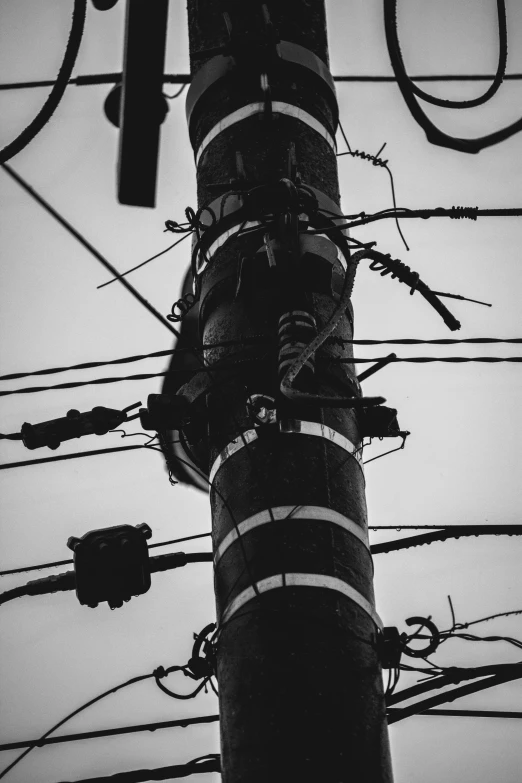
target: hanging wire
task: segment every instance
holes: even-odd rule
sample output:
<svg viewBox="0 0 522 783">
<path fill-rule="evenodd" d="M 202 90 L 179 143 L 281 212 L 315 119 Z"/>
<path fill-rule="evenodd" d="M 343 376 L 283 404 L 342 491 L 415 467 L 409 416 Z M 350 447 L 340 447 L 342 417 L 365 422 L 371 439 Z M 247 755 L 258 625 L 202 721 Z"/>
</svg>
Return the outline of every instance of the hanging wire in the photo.
<svg viewBox="0 0 522 783">
<path fill-rule="evenodd" d="M 79 50 L 84 30 L 87 5 L 87 0 L 74 0 L 72 23 L 64 56 L 57 78 L 47 99 L 40 111 L 27 127 L 19 134 L 17 138 L 4 147 L 0 152 L 0 163 L 4 164 L 25 148 L 40 132 L 49 121 L 60 103 L 63 96 L 75 64 Z"/>
<path fill-rule="evenodd" d="M 359 157 L 363 159 L 372 161 L 372 165 L 382 167 L 387 171 L 390 178 L 390 182 L 393 206 L 395 213 L 397 210 L 394 180 L 393 175 L 388 165 L 388 160 L 384 160 L 379 157 L 387 143 L 382 145 L 378 153 L 374 156 L 358 150 L 353 151 L 350 145 L 343 127 L 339 120 L 339 128 L 348 149 L 348 152 L 338 153 L 338 156 L 349 155 L 353 157 Z M 399 220 L 396 215 L 395 220 L 397 229 L 403 243 L 407 251 L 410 249 L 406 241 L 400 226 Z"/>
</svg>

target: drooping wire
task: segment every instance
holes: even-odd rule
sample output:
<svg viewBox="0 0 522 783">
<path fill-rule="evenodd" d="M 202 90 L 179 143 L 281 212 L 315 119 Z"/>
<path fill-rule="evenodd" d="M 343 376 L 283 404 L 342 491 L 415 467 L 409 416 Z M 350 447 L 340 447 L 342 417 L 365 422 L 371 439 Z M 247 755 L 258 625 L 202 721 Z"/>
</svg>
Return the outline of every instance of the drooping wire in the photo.
<svg viewBox="0 0 522 783">
<path fill-rule="evenodd" d="M 382 167 L 387 171 L 390 178 L 392 201 L 394 210 L 397 211 L 395 188 L 393 175 L 388 165 L 388 160 L 384 160 L 379 157 L 387 143 L 381 147 L 378 153 L 374 156 L 358 150 L 353 151 L 350 145 L 341 122 L 339 122 L 339 128 L 348 149 L 347 152 L 338 153 L 338 156 L 349 155 L 353 157 L 360 157 L 361 159 L 372 160 L 372 165 Z M 396 227 L 405 247 L 408 252 L 410 249 L 402 232 L 398 218 L 395 216 Z"/>
<path fill-rule="evenodd" d="M 491 84 L 481 96 L 473 99 L 459 101 L 446 99 L 441 99 L 426 92 L 413 83 L 407 75 L 397 36 L 397 46 L 394 52 L 400 63 L 400 69 L 406 76 L 409 88 L 416 96 L 433 105 L 445 108 L 464 109 L 481 106 L 491 99 L 497 92 L 502 84 L 505 77 L 508 51 L 506 13 L 505 0 L 496 0 L 497 10 L 499 48 L 497 69 Z M 395 5 L 398 0 L 392 0 Z"/>
<path fill-rule="evenodd" d="M 442 132 L 438 127 L 434 125 L 421 108 L 415 97 L 410 80 L 405 69 L 400 49 L 397 26 L 397 0 L 383 0 L 384 20 L 387 45 L 391 63 L 398 86 L 412 116 L 424 131 L 428 140 L 432 144 L 467 153 L 476 154 L 483 149 L 501 142 L 522 130 L 522 118 L 499 130 L 485 136 L 468 139 L 454 137 Z M 502 33 L 500 27 L 505 19 L 504 0 L 497 0 L 499 11 L 499 27 L 502 42 Z"/>
<path fill-rule="evenodd" d="M 172 95 L 166 94 L 168 93 L 163 93 L 164 97 L 170 100 L 178 98 L 184 91 L 188 85 L 188 83 L 186 82 L 182 84 L 182 85 L 177 92 Z"/>
<path fill-rule="evenodd" d="M 176 671 L 183 667 L 176 666 L 165 669 L 160 667 L 152 672 L 144 675 L 137 676 L 107 690 L 85 703 L 70 713 L 53 726 L 47 731 L 24 751 L 5 768 L 0 773 L 0 779 L 4 778 L 10 770 L 19 764 L 21 760 L 27 756 L 41 741 L 45 739 L 56 730 L 78 714 L 99 701 L 120 690 L 131 685 L 153 677 L 160 676 L 162 677 L 173 671 Z"/>
<path fill-rule="evenodd" d="M 0 152 L 0 163 L 4 164 L 16 155 L 30 143 L 44 127 L 48 123 L 59 104 L 63 96 L 74 67 L 82 39 L 85 23 L 87 0 L 74 0 L 71 28 L 64 56 L 57 78 L 47 99 L 40 111 L 27 127 L 19 134 L 17 138 L 4 147 Z"/>
</svg>

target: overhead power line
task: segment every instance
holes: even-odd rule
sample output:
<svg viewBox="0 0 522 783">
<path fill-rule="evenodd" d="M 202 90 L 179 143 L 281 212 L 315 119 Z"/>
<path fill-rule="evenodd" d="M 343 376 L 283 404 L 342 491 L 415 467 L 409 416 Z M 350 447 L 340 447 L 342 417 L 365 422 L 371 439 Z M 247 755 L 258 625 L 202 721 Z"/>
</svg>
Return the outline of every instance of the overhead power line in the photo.
<svg viewBox="0 0 522 783">
<path fill-rule="evenodd" d="M 105 454 L 141 449 L 147 449 L 157 451 L 154 447 L 143 445 L 133 445 L 131 446 L 116 447 L 110 448 L 73 453 L 44 458 L 40 458 L 9 463 L 0 463 L 0 470 L 47 463 L 86 457 Z"/>
<path fill-rule="evenodd" d="M 171 780 L 175 778 L 187 777 L 194 774 L 199 774 L 207 772 L 221 772 L 220 759 L 219 754 L 211 754 L 184 764 L 152 769 L 132 770 L 107 776 L 71 781 L 62 781 L 59 783 L 142 783 L 143 781 L 162 780 Z"/>
<path fill-rule="evenodd" d="M 490 81 L 494 80 L 494 74 L 436 74 L 432 75 L 416 75 L 408 77 L 415 82 L 475 82 Z M 78 86 L 91 86 L 105 84 L 113 84 L 122 80 L 122 72 L 109 73 L 82 75 L 69 79 L 68 84 Z M 385 75 L 359 74 L 361 75 L 337 75 L 333 76 L 334 81 L 341 83 L 397 83 L 395 76 Z M 55 80 L 34 80 L 30 81 L 5 83 L 0 84 L 0 91 L 49 87 L 55 84 Z M 191 80 L 191 74 L 164 74 L 164 83 L 175 84 L 189 84 Z M 515 81 L 522 80 L 522 73 L 504 74 L 503 81 Z"/>
<path fill-rule="evenodd" d="M 199 370 L 191 369 L 170 370 L 154 373 L 143 373 L 126 376 L 109 377 L 93 379 L 88 381 L 70 382 L 46 386 L 27 387 L 11 390 L 0 391 L 0 397 L 22 394 L 38 393 L 94 385 L 101 385 L 121 382 L 145 380 L 175 374 L 193 374 L 197 372 L 207 372 L 208 368 L 203 367 Z M 388 363 L 491 363 L 522 363 L 522 356 L 502 357 L 396 357 L 352 358 L 329 358 L 327 363 L 346 363 L 350 364 L 375 363 L 381 359 L 386 358 Z M 213 373 L 234 368 L 238 362 L 211 368 Z M 241 361 L 242 363 L 257 362 L 259 358 L 249 358 Z"/>
<path fill-rule="evenodd" d="M 210 723 L 219 721 L 219 715 L 210 715 L 192 718 L 185 718 L 173 720 L 119 727 L 110 729 L 98 730 L 80 733 L 63 735 L 56 737 L 49 737 L 43 740 L 25 740 L 7 743 L 0 745 L 0 752 L 24 748 L 30 746 L 42 747 L 47 745 L 81 741 L 89 739 L 148 731 L 152 732 L 163 729 L 170 728 L 185 728 L 193 725 Z"/>
<path fill-rule="evenodd" d="M 2 168 L 36 201 L 50 214 L 86 249 L 114 276 L 118 279 L 123 286 L 128 290 L 130 294 L 172 333 L 178 337 L 180 336 L 179 331 L 169 322 L 123 277 L 119 273 L 113 265 L 76 229 L 41 196 L 16 172 L 7 164 L 2 163 Z"/>
<path fill-rule="evenodd" d="M 455 206 L 449 208 L 438 207 L 431 209 L 392 208 L 368 215 L 363 212 L 357 215 L 345 216 L 350 222 L 336 225 L 336 229 L 350 229 L 384 219 L 429 219 L 435 217 L 447 217 L 458 220 L 467 219 L 475 221 L 479 217 L 517 217 L 522 216 L 522 208 L 518 207 L 502 208 L 487 208 Z M 311 233 L 327 233 L 331 228 L 315 229 Z"/>
<path fill-rule="evenodd" d="M 385 553 L 432 543 L 438 541 L 445 541 L 449 539 L 457 539 L 461 537 L 492 535 L 513 535 L 518 536 L 522 535 L 522 525 L 456 525 L 449 528 L 430 533 L 372 545 L 371 550 L 373 554 Z"/>
<path fill-rule="evenodd" d="M 422 715 L 465 717 L 474 717 L 497 718 L 518 719 L 522 718 L 522 712 L 512 711 L 481 710 L 457 709 L 441 709 L 433 708 L 417 714 Z"/>
<path fill-rule="evenodd" d="M 90 369 L 103 366 L 136 362 L 148 359 L 169 356 L 175 353 L 238 345 L 243 345 L 249 343 L 266 342 L 265 338 L 246 337 L 242 340 L 217 343 L 209 343 L 199 346 L 169 349 L 114 359 L 110 360 L 86 362 L 74 365 L 42 369 L 33 371 L 13 373 L 0 376 L 0 381 L 5 381 L 19 379 L 26 377 L 53 374 L 71 371 Z M 334 337 L 328 339 L 340 344 L 363 345 L 446 345 L 469 344 L 522 344 L 522 338 L 477 338 L 455 339 L 450 338 L 432 339 L 401 338 L 395 339 L 366 339 L 348 340 Z"/>
</svg>

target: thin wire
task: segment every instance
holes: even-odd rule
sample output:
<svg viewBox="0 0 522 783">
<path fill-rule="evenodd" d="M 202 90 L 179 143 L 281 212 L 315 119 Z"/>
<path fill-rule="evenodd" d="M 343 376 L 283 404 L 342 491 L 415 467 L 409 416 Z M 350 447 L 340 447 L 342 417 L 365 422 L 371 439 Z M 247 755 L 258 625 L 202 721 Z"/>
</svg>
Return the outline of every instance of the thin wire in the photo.
<svg viewBox="0 0 522 783">
<path fill-rule="evenodd" d="M 506 357 L 483 357 L 397 357 L 389 359 L 390 363 L 404 362 L 409 363 L 428 363 L 432 362 L 451 363 L 518 363 L 522 362 L 522 356 Z M 374 357 L 373 359 L 359 358 L 348 358 L 350 359 L 336 358 L 328 359 L 328 363 L 368 363 L 375 362 L 382 358 L 388 357 Z"/>
<path fill-rule="evenodd" d="M 60 783 L 143 783 L 154 780 L 171 780 L 175 778 L 184 778 L 193 775 L 199 775 L 203 773 L 219 773 L 221 769 L 221 763 L 219 754 L 208 754 L 183 764 L 177 764 L 159 768 L 130 770 L 112 775 L 71 781 L 60 781 Z"/>
<path fill-rule="evenodd" d="M 199 348 L 195 346 L 157 351 L 146 354 L 134 355 L 111 360 L 103 361 L 86 362 L 74 365 L 26 372 L 12 373 L 0 376 L 0 381 L 14 380 L 26 377 L 59 373 L 134 362 L 154 358 L 168 356 L 182 352 L 192 352 L 196 350 L 204 350 L 222 347 L 243 346 L 250 343 L 267 342 L 267 338 L 263 336 L 254 336 L 241 339 L 214 343 L 206 343 Z M 336 337 L 329 337 L 327 342 L 342 345 L 442 345 L 471 344 L 522 344 L 522 338 L 478 338 L 456 339 L 447 338 L 426 340 L 405 338 L 401 339 L 371 340 L 359 339 L 347 339 Z"/>
<path fill-rule="evenodd" d="M 358 150 L 352 152 L 352 150 L 341 122 L 339 120 L 339 129 L 348 148 L 347 153 L 339 153 L 338 156 L 345 155 L 347 154 L 353 157 L 358 157 L 371 160 L 373 164 L 383 168 L 388 172 L 390 179 L 391 192 L 394 211 L 397 212 L 397 207 L 394 180 L 391 170 L 388 165 L 388 161 L 384 161 L 378 157 L 386 145 L 385 142 L 377 154 L 378 155 L 372 156 Z M 397 217 L 395 217 L 396 226 L 399 234 L 407 251 L 410 249 L 403 234 Z"/>
<path fill-rule="evenodd" d="M 158 320 L 162 323 L 164 327 L 179 338 L 181 333 L 169 322 L 126 280 L 120 274 L 116 268 L 81 234 L 41 196 L 16 172 L 9 166 L 5 163 L 1 163 L 2 168 L 35 200 L 50 214 L 85 248 L 107 269 L 112 273 L 131 294 L 135 298 Z"/>
<path fill-rule="evenodd" d="M 0 162 L 4 164 L 25 148 L 41 131 L 49 121 L 62 100 L 66 88 L 77 58 L 84 30 L 87 5 L 87 0 L 74 0 L 72 23 L 64 55 L 57 78 L 53 83 L 53 87 L 44 104 L 36 116 L 20 134 L 0 151 Z"/>
<path fill-rule="evenodd" d="M 192 718 L 187 718 L 121 727 L 111 729 L 97 730 L 74 734 L 61 735 L 57 737 L 50 737 L 44 740 L 27 740 L 8 743 L 0 745 L 0 752 L 10 750 L 14 750 L 38 743 L 38 747 L 55 744 L 80 741 L 88 739 L 147 731 L 155 731 L 159 729 L 179 727 L 184 728 L 193 725 L 209 723 L 215 722 L 219 720 L 219 715 L 209 715 Z"/>
<path fill-rule="evenodd" d="M 479 217 L 522 217 L 522 208 L 515 207 L 509 208 L 484 208 L 460 206 L 453 206 L 449 208 L 440 207 L 429 209 L 416 209 L 400 208 L 383 210 L 379 212 L 367 215 L 363 212 L 356 215 L 343 217 L 350 219 L 349 223 L 335 225 L 335 229 L 350 229 L 380 220 L 399 217 L 403 219 L 429 219 L 433 217 L 447 217 L 458 220 L 465 219 L 475 220 Z M 327 227 L 321 230 L 315 229 L 307 233 L 325 233 L 333 229 Z"/>
<path fill-rule="evenodd" d="M 2 576 L 38 570 L 48 569 L 59 566 L 73 564 L 73 559 L 69 559 L 67 560 L 57 561 L 30 566 L 0 571 L 0 576 Z M 148 549 L 167 546 L 179 543 L 211 536 L 211 532 L 182 537 L 172 540 L 156 542 L 148 545 Z"/>
<path fill-rule="evenodd" d="M 81 712 L 106 697 L 128 686 L 136 683 L 156 676 L 156 671 L 147 674 L 138 676 L 130 679 L 100 694 L 82 705 L 70 713 L 42 735 L 39 739 L 35 741 L 22 753 L 0 772 L 0 779 L 4 778 L 8 772 L 16 766 L 27 755 L 53 732 Z M 164 671 L 166 675 L 173 667 Z"/>
<path fill-rule="evenodd" d="M 416 75 L 408 77 L 415 82 L 458 82 L 493 81 L 495 74 L 437 74 L 435 75 Z M 69 79 L 68 85 L 85 86 L 116 83 L 122 79 L 122 72 L 115 72 L 111 73 L 82 75 Z M 397 83 L 397 79 L 393 76 L 383 75 L 334 75 L 332 80 L 342 83 Z M 49 87 L 55 84 L 55 80 L 40 80 L 34 81 L 7 83 L 0 84 L 0 91 L 22 89 Z M 164 82 L 172 84 L 177 83 L 189 84 L 192 78 L 190 74 L 165 74 L 163 78 Z M 522 80 L 522 73 L 513 73 L 504 75 L 504 81 L 517 81 Z"/>
<path fill-rule="evenodd" d="M 47 463 L 91 456 L 133 450 L 145 449 L 157 451 L 153 446 L 143 445 L 133 445 L 80 452 L 30 460 L 8 463 L 0 463 L 0 470 L 15 468 L 20 467 Z"/>
<path fill-rule="evenodd" d="M 168 252 L 174 248 L 191 235 L 187 234 L 179 239 L 171 245 L 158 253 L 149 258 L 137 265 L 123 272 L 117 277 L 115 277 L 108 281 L 96 287 L 98 290 L 120 279 L 133 272 Z"/>
<path fill-rule="evenodd" d="M 475 525 L 463 526 L 455 525 L 450 526 L 443 530 L 438 530 L 434 532 L 372 545 L 371 550 L 373 554 L 385 553 L 443 541 L 453 538 L 488 535 L 513 535 L 518 536 L 522 535 L 522 525 Z"/>
</svg>

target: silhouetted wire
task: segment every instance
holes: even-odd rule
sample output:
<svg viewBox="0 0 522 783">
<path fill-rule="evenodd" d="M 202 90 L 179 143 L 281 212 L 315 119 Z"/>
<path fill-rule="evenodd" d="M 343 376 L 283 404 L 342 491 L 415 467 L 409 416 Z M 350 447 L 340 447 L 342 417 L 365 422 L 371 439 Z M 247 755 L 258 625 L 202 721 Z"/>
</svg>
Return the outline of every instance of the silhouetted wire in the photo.
<svg viewBox="0 0 522 783">
<path fill-rule="evenodd" d="M 388 359 L 390 363 L 399 363 L 403 362 L 410 363 L 428 363 L 432 362 L 449 363 L 518 363 L 522 362 L 522 356 L 506 357 L 483 357 L 397 357 Z M 353 358 L 346 359 L 340 358 L 329 358 L 327 363 L 368 363 L 375 362 L 386 357 L 374 357 L 373 359 Z"/>
<path fill-rule="evenodd" d="M 393 175 L 388 165 L 388 161 L 382 160 L 379 156 L 386 145 L 386 143 L 382 146 L 378 153 L 374 156 L 365 153 L 358 150 L 352 151 L 352 150 L 341 122 L 339 120 L 339 129 L 348 148 L 348 151 L 344 153 L 338 153 L 338 157 L 347 154 L 353 157 L 359 157 L 363 159 L 367 159 L 372 161 L 372 165 L 382 167 L 389 173 L 392 197 L 392 201 L 395 212 L 397 211 L 396 197 L 394 183 Z M 409 247 L 405 239 L 400 226 L 397 216 L 395 219 L 397 229 L 400 236 L 407 251 L 409 251 Z"/>
<path fill-rule="evenodd" d="M 157 676 L 159 670 L 163 673 L 159 676 L 165 676 L 172 671 L 180 669 L 182 667 L 170 667 L 166 670 L 161 667 L 157 667 L 159 668 L 148 674 L 137 676 L 107 690 L 85 703 L 62 719 L 47 731 L 44 734 L 0 772 L 0 780 L 35 748 L 43 740 L 56 730 L 78 714 L 99 701 L 112 694 L 128 686 Z"/>
<path fill-rule="evenodd" d="M 489 535 L 513 535 L 518 536 L 522 535 L 522 525 L 471 525 L 465 526 L 453 525 L 441 530 L 434 532 L 372 545 L 371 549 L 372 553 L 376 554 L 390 552 L 443 541 L 454 538 Z"/>
<path fill-rule="evenodd" d="M 413 82 L 468 82 L 491 81 L 495 78 L 495 74 L 446 74 L 420 75 L 408 76 Z M 92 86 L 119 82 L 122 78 L 122 72 L 111 72 L 113 73 L 91 74 L 81 75 L 69 79 L 68 85 L 83 86 Z M 385 75 L 368 75 L 334 75 L 333 80 L 342 83 L 397 83 L 397 79 L 393 76 Z M 55 85 L 55 80 L 36 80 L 23 82 L 0 83 L 0 91 L 46 87 Z M 189 84 L 191 80 L 191 74 L 165 74 L 162 82 L 171 84 L 180 83 Z M 517 81 L 522 80 L 522 73 L 513 73 L 504 75 L 504 81 Z"/>
<path fill-rule="evenodd" d="M 162 684 L 159 677 L 155 678 L 156 684 L 160 690 L 161 690 L 167 695 L 173 698 L 180 700 L 188 700 L 196 697 L 204 687 L 206 692 L 206 686 L 208 681 L 210 677 L 205 678 L 193 691 L 188 694 L 182 694 L 176 693 L 172 691 Z"/>
<path fill-rule="evenodd" d="M 177 98 L 182 94 L 188 85 L 188 83 L 183 83 L 179 90 L 175 93 L 172 95 L 166 94 L 168 93 L 163 93 L 164 97 L 170 100 Z"/>
<path fill-rule="evenodd" d="M 193 725 L 212 723 L 219 720 L 219 715 L 204 716 L 157 722 L 125 726 L 109 729 L 97 730 L 73 734 L 61 735 L 54 737 L 50 737 L 44 740 L 28 740 L 5 743 L 0 745 L 0 752 L 10 750 L 14 750 L 22 748 L 38 743 L 38 747 L 49 745 L 93 739 L 109 736 L 128 734 L 145 731 L 154 731 L 167 728 L 174 728 L 178 727 L 183 728 Z"/>
<path fill-rule="evenodd" d="M 123 272 L 117 277 L 112 278 L 112 279 L 96 287 L 100 289 L 120 279 L 133 272 L 168 252 L 178 245 L 190 236 L 189 233 L 178 240 L 168 247 L 156 254 L 137 265 Z"/>
<path fill-rule="evenodd" d="M 196 349 L 200 351 L 215 348 L 224 347 L 243 346 L 248 344 L 271 342 L 265 336 L 259 335 L 236 340 L 225 341 L 189 347 L 169 349 L 104 361 L 86 362 L 74 365 L 26 372 L 12 373 L 0 376 L 0 381 L 14 380 L 26 377 L 59 373 L 127 363 L 168 356 L 178 353 L 192 352 Z M 327 342 L 342 345 L 432 345 L 481 344 L 522 344 L 522 338 L 478 338 L 456 339 L 446 338 L 427 340 L 407 338 L 380 340 L 348 339 L 336 337 L 329 337 Z"/>
<path fill-rule="evenodd" d="M 522 677 L 522 668 L 515 673 L 505 674 L 489 677 L 488 679 L 473 683 L 457 688 L 445 693 L 422 700 L 407 707 L 388 711 L 388 725 L 393 723 L 449 701 L 505 683 Z M 391 698 L 394 698 L 400 694 L 394 694 Z"/>
<path fill-rule="evenodd" d="M 488 101 L 495 95 L 502 84 L 506 72 L 508 48 L 507 43 L 507 32 L 505 0 L 497 0 L 497 13 L 499 48 L 497 69 L 491 84 L 483 95 L 473 99 L 457 101 L 455 100 L 441 99 L 427 93 L 411 82 L 408 77 L 409 86 L 412 92 L 423 100 L 433 105 L 445 108 L 450 108 L 463 109 L 477 107 L 484 104 Z M 397 43 L 397 57 L 400 58 L 401 68 L 406 75 L 406 71 L 399 46 Z"/>
<path fill-rule="evenodd" d="M 141 445 L 133 445 L 80 452 L 30 460 L 21 461 L 9 463 L 0 463 L 0 470 L 54 462 L 92 456 L 134 450 L 145 449 L 157 451 L 154 446 Z"/>
<path fill-rule="evenodd" d="M 126 280 L 122 277 L 118 271 L 98 250 L 60 214 L 41 196 L 16 172 L 11 167 L 4 163 L 1 163 L 2 168 L 35 200 L 50 214 L 85 248 L 107 269 L 118 279 L 121 283 L 140 303 L 144 307 L 172 333 L 178 337 L 180 336 L 178 330 L 174 327 Z"/>
<path fill-rule="evenodd" d="M 193 775 L 200 775 L 204 773 L 219 773 L 221 769 L 221 763 L 219 754 L 208 754 L 183 764 L 171 765 L 159 768 L 130 770 L 106 776 L 70 781 L 62 781 L 58 783 L 143 783 L 154 780 L 171 780 L 175 778 L 184 778 Z"/>
<path fill-rule="evenodd" d="M 22 437 L 21 433 L 12 433 L 8 434 L 4 433 L 0 433 L 0 440 L 10 440 L 17 441 L 22 439 Z"/>
<path fill-rule="evenodd" d="M 49 121 L 59 104 L 63 96 L 76 61 L 84 30 L 87 4 L 87 0 L 74 0 L 71 28 L 63 60 L 49 96 L 37 115 L 23 131 L 19 134 L 17 138 L 4 147 L 0 152 L 0 163 L 4 164 L 21 151 L 33 140 Z"/>
<path fill-rule="evenodd" d="M 384 12 L 384 20 L 386 40 L 391 63 L 400 91 L 412 116 L 424 131 L 429 142 L 436 145 L 462 152 L 476 154 L 483 149 L 501 142 L 522 130 L 522 118 L 511 124 L 499 130 L 485 136 L 469 139 L 454 137 L 444 133 L 431 121 L 420 106 L 414 94 L 414 86 L 408 76 L 403 63 L 398 36 L 397 23 L 397 0 L 386 0 L 383 4 Z M 499 9 L 504 5 L 503 0 L 497 0 Z"/>
<path fill-rule="evenodd" d="M 477 717 L 492 718 L 515 719 L 522 719 L 522 712 L 512 711 L 485 710 L 455 709 L 429 709 L 417 715 L 460 717 Z"/>
</svg>

